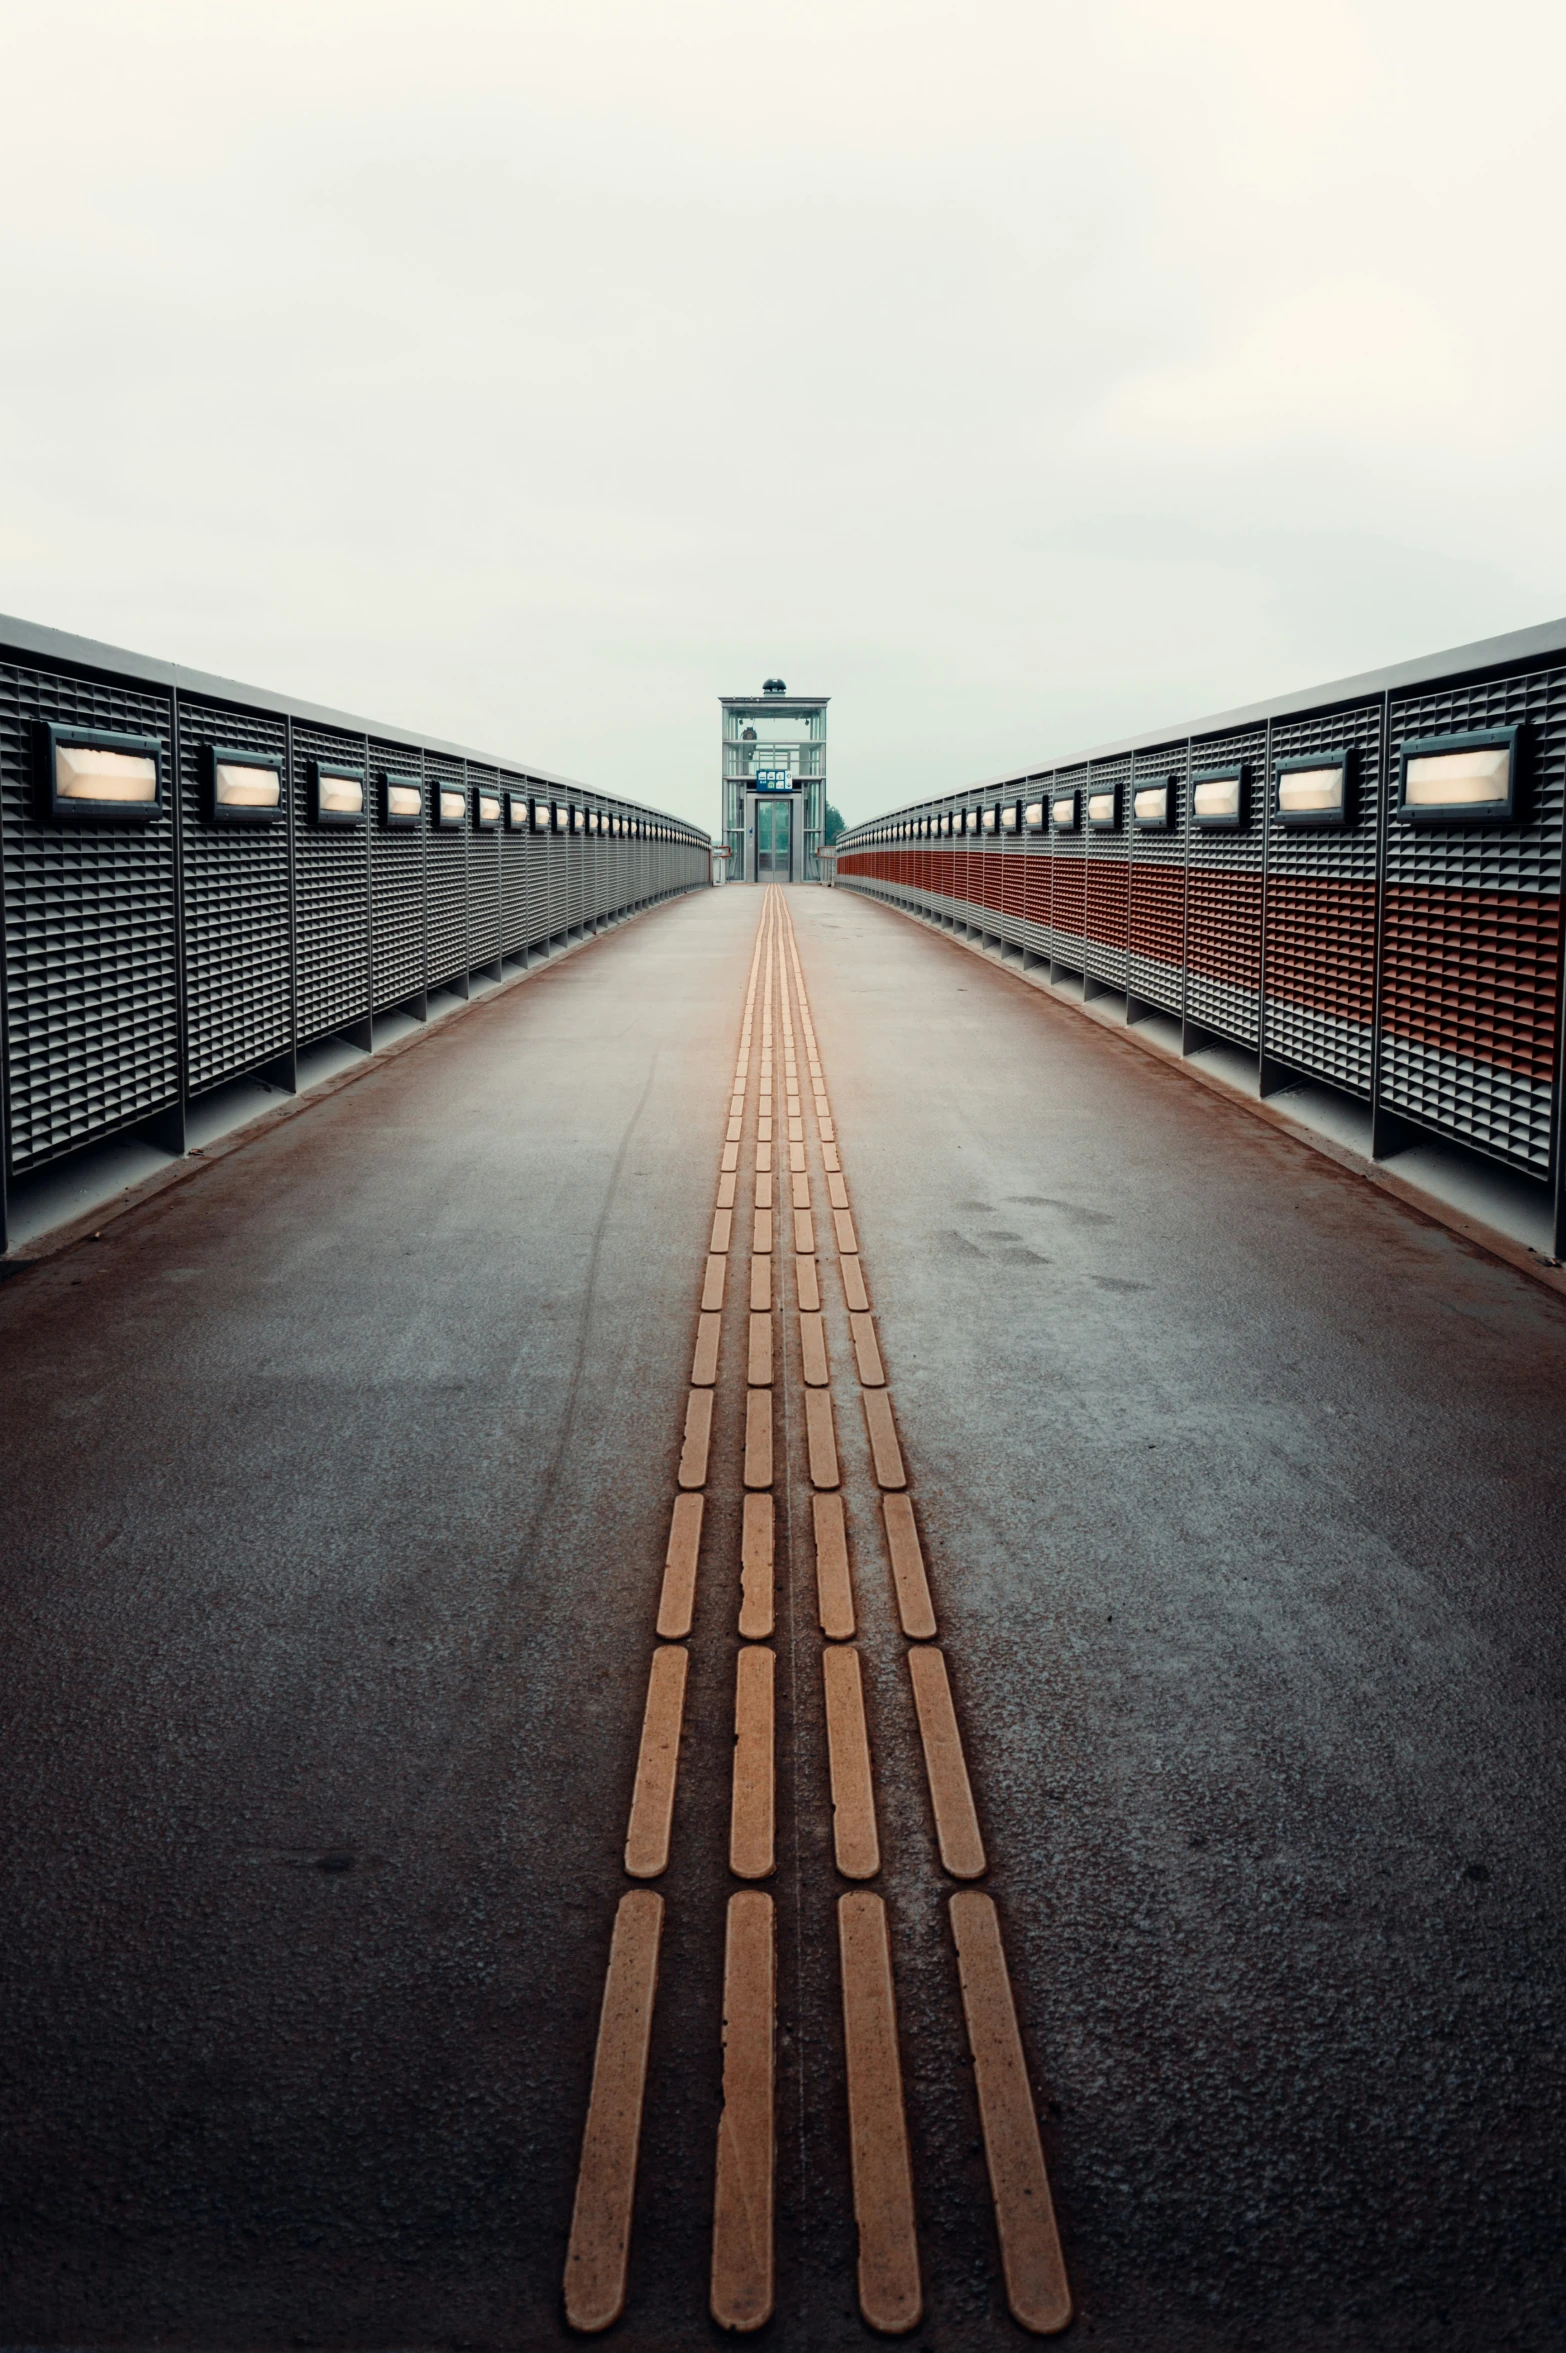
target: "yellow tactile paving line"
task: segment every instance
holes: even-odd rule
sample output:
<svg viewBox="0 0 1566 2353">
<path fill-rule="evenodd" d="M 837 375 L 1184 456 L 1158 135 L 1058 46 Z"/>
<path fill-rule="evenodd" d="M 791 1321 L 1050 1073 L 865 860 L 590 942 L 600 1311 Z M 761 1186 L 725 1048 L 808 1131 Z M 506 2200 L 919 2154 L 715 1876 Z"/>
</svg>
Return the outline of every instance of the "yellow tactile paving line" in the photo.
<svg viewBox="0 0 1566 2353">
<path fill-rule="evenodd" d="M 899 1619 L 910 1646 L 907 1656 L 940 1859 L 950 1878 L 972 1880 L 988 1867 L 945 1658 L 933 1642 L 937 1629 L 908 1481 L 796 940 L 786 906 L 781 909 L 785 944 L 811 1083 L 816 1129 L 867 1434 L 881 1502 Z M 971 1891 L 952 1896 L 950 1914 L 1009 2306 L 1015 2321 L 1034 2334 L 1053 2334 L 1068 2325 L 1072 2310 L 995 1904 Z M 896 2334 L 915 2326 L 921 2314 L 895 2026 L 895 2001 L 884 1905 L 868 1892 L 839 1901 L 856 2213 L 861 2233 L 860 2308 L 874 2327 Z M 852 1630 L 851 1587 L 845 1609 L 833 1560 L 823 1575 L 819 1520 L 817 1570 L 823 1632 L 830 1637 L 829 1609 Z M 829 1647 L 823 1657 L 854 1661 L 837 1670 L 843 1691 L 860 1691 L 857 1654 Z M 861 2017 L 859 2037 L 868 2053 L 856 2070 L 855 2002 L 878 2019 L 874 2033 Z M 830 1388 L 808 1391 L 806 1409 L 818 1399 L 830 1406 Z M 838 1750 L 832 1750 L 833 1794 L 838 1798 Z M 865 1989 L 884 1975 L 884 1986 L 873 1998 Z"/>
<path fill-rule="evenodd" d="M 838 1271 L 902 1633 L 940 1863 L 951 1879 L 979 1878 L 987 1864 L 945 1658 L 941 1651 L 908 1479 L 796 941 L 781 892 L 766 891 L 751 962 L 698 1313 L 698 1328 L 625 1849 L 628 1877 L 658 1878 L 668 1865 L 706 1489 L 709 1479 L 729 1261 L 748 1231 L 750 1275 L 743 1376 L 743 1510 L 738 1583 L 728 1870 L 749 1885 L 729 1898 L 724 1959 L 723 2106 L 715 2153 L 710 2309 L 721 2326 L 746 2333 L 770 2319 L 774 2300 L 776 1917 L 772 1898 L 753 1885 L 776 1865 L 776 1483 L 777 1340 L 786 1266 L 794 1284 L 825 1722 L 834 1858 L 840 1882 L 873 1880 L 882 1869 L 872 1754 L 866 1714 L 822 1291 L 822 1233 Z M 904 2334 L 923 2317 L 915 2196 L 898 2041 L 893 1934 L 885 1899 L 861 1884 L 837 1902 L 849 2141 L 847 2184 L 859 2233 L 859 2303 L 865 2322 L 881 2333 Z M 971 1888 L 949 1901 L 954 1945 L 1010 2310 L 1024 2329 L 1047 2335 L 1065 2326 L 1072 2312 L 995 1904 Z M 661 1899 L 644 1887 L 621 1899 L 611 1946 L 565 2276 L 566 2319 L 588 2334 L 609 2327 L 624 2309 L 641 2119 L 663 1914 Z M 748 1106 L 755 1103 L 753 1199 L 748 1229 L 736 1204 Z M 826 1197 L 818 1217 L 807 1153 L 807 1104 Z"/>
</svg>

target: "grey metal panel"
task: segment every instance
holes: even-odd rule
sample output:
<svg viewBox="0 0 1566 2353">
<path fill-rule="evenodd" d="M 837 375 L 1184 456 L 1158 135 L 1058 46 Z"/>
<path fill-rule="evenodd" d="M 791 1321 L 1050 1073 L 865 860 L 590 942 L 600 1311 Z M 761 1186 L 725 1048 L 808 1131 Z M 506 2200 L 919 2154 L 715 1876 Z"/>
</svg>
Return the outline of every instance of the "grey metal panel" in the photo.
<svg viewBox="0 0 1566 2353">
<path fill-rule="evenodd" d="M 470 835 L 467 868 L 468 958 L 470 966 L 493 964 L 500 958 L 501 840 L 497 832 L 485 832 L 476 826 L 473 797 L 478 790 L 495 791 L 498 787 L 498 772 L 469 762 L 467 766 Z"/>
<path fill-rule="evenodd" d="M 1351 708 L 1281 720 L 1273 727 L 1268 797 L 1266 943 L 1264 1052 L 1294 1069 L 1315 1075 L 1364 1100 L 1370 1097 L 1373 1055 L 1379 795 L 1382 707 L 1379 699 Z M 1337 751 L 1351 756 L 1346 823 L 1340 827 L 1286 827 L 1273 817 L 1277 762 Z"/>
<path fill-rule="evenodd" d="M 381 1011 L 419 996 L 425 988 L 425 919 L 427 812 L 422 813 L 417 828 L 388 828 L 381 823 L 381 796 L 377 780 L 382 771 L 408 776 L 424 791 L 423 755 L 419 750 L 372 737 L 369 752 L 371 784 L 370 827 L 372 990 L 374 1010 Z"/>
<path fill-rule="evenodd" d="M 318 759 L 362 770 L 367 767 L 365 738 L 298 724 L 293 727 L 294 777 L 293 781 L 296 939 L 296 1036 L 301 1044 L 367 1019 L 370 1011 L 369 817 L 362 827 L 320 828 L 310 822 L 310 763 Z"/>
<path fill-rule="evenodd" d="M 1454 684 L 1439 690 L 1391 699 L 1379 1011 L 1381 1104 L 1449 1132 L 1510 1165 L 1541 1175 L 1551 1168 L 1559 1026 L 1563 804 L 1566 800 L 1566 667 Z M 1521 822 L 1501 827 L 1412 827 L 1392 819 L 1402 744 L 1410 739 L 1519 723 L 1524 726 Z M 1462 1076 L 1471 1069 L 1482 1072 L 1482 1086 Z"/>
<path fill-rule="evenodd" d="M 10 1167 L 20 1172 L 177 1104 L 180 1092 L 176 901 L 177 785 L 173 777 L 173 709 L 168 690 L 53 673 L 35 665 L 0 662 L 0 838 L 4 862 L 7 1115 Z M 164 811 L 145 823 L 42 823 L 35 814 L 34 724 L 51 720 L 159 738 L 164 746 Z"/>
<path fill-rule="evenodd" d="M 1127 988 L 1131 996 L 1180 1018 L 1183 1012 L 1185 927 L 1185 838 L 1189 797 L 1188 747 L 1184 740 L 1147 748 L 1134 756 L 1130 792 L 1173 775 L 1175 822 L 1166 834 L 1138 830 L 1130 807 L 1125 815 L 1129 838 Z"/>
<path fill-rule="evenodd" d="M 182 697 L 180 711 L 181 864 L 186 1086 L 193 1095 L 288 1052 L 293 1042 L 293 953 L 290 882 L 291 832 L 286 723 L 274 715 Z M 224 825 L 211 823 L 207 800 L 206 753 L 213 746 L 258 753 L 273 761 L 284 784 L 279 820 L 265 825 Z"/>
<path fill-rule="evenodd" d="M 1129 858 L 1129 799 L 1133 762 L 1128 754 L 1092 761 L 1087 772 L 1087 792 L 1112 788 L 1120 795 L 1120 823 L 1114 832 L 1096 832 L 1089 828 L 1085 836 L 1085 870 L 1086 930 L 1083 967 L 1088 976 L 1123 992 L 1127 986 Z"/>
<path fill-rule="evenodd" d="M 1186 820 L 1186 1019 L 1246 1047 L 1259 1048 L 1261 1032 L 1262 914 L 1266 798 L 1267 728 L 1260 726 L 1196 738 L 1190 747 L 1191 778 L 1209 770 L 1241 765 L 1246 772 L 1245 819 L 1238 831 L 1198 826 L 1192 786 Z"/>
<path fill-rule="evenodd" d="M 465 762 L 444 754 L 426 753 L 426 822 L 430 829 L 426 852 L 427 894 L 427 966 L 429 985 L 435 987 L 467 974 L 470 962 L 466 911 L 468 822 Z M 434 824 L 435 795 L 442 786 L 459 791 L 465 804 L 461 827 L 447 828 Z"/>
</svg>

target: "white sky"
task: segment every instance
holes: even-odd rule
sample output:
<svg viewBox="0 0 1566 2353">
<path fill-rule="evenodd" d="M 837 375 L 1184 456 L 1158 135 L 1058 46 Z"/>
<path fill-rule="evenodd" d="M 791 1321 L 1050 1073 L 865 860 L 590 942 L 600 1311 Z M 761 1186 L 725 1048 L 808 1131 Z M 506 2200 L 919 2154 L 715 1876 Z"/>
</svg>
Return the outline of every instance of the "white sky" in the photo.
<svg viewBox="0 0 1566 2353">
<path fill-rule="evenodd" d="M 1566 611 L 1565 9 L 1522 0 L 1030 0 L 0 0 L 5 109 L 0 169 L 0 609 L 474 743 L 717 822 L 718 697 L 773 676 L 831 696 L 831 797 L 850 817 L 1108 739 Z"/>
</svg>

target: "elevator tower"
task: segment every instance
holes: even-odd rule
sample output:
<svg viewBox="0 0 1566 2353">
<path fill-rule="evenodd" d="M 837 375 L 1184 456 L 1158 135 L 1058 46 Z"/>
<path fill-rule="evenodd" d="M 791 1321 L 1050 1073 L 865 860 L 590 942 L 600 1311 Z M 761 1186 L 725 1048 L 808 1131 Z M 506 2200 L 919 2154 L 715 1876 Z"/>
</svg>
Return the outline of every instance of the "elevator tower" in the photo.
<svg viewBox="0 0 1566 2353">
<path fill-rule="evenodd" d="M 823 838 L 826 791 L 826 718 L 828 697 L 791 695 L 782 679 L 767 680 L 759 695 L 722 697 L 723 833 L 730 850 L 729 872 L 734 881 L 814 881 L 820 878 L 817 857 Z"/>
</svg>

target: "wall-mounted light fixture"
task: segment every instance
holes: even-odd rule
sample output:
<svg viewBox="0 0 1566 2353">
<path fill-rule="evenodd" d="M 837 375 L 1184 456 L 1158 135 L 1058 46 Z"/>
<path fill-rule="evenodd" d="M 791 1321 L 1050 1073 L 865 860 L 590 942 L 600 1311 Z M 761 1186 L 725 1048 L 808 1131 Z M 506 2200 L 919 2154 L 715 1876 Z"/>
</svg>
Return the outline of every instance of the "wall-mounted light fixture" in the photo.
<svg viewBox="0 0 1566 2353">
<path fill-rule="evenodd" d="M 1138 830 L 1169 831 L 1172 825 L 1174 777 L 1166 777 L 1160 782 L 1136 786 L 1133 798 L 1134 823 Z"/>
<path fill-rule="evenodd" d="M 46 821 L 137 823 L 157 818 L 162 810 L 162 748 L 159 738 L 41 723 L 36 734 L 39 815 Z"/>
<path fill-rule="evenodd" d="M 277 755 L 207 744 L 201 755 L 203 813 L 210 824 L 252 826 L 277 822 L 283 814 L 282 770 Z"/>
<path fill-rule="evenodd" d="M 1244 826 L 1246 811 L 1246 768 L 1242 762 L 1232 766 L 1198 771 L 1192 776 L 1192 816 L 1196 825 L 1205 830 L 1237 830 Z"/>
<path fill-rule="evenodd" d="M 309 811 L 312 823 L 321 828 L 347 828 L 363 826 L 366 814 L 365 776 L 363 770 L 339 765 L 329 761 L 310 760 L 308 770 L 310 797 Z"/>
<path fill-rule="evenodd" d="M 1091 831 L 1114 831 L 1119 824 L 1119 796 L 1117 786 L 1090 789 L 1087 798 L 1087 825 Z"/>
<path fill-rule="evenodd" d="M 1275 814 L 1284 827 L 1343 826 L 1348 820 L 1350 752 L 1344 748 L 1278 761 L 1275 765 Z"/>
<path fill-rule="evenodd" d="M 464 826 L 466 813 L 466 795 L 462 788 L 452 784 L 438 783 L 433 798 L 433 823 L 438 830 L 449 831 L 459 830 Z"/>
<path fill-rule="evenodd" d="M 1061 833 L 1076 830 L 1078 825 L 1078 794 L 1074 789 L 1066 793 L 1052 796 L 1050 806 L 1050 820 L 1052 832 Z"/>
<path fill-rule="evenodd" d="M 501 802 L 498 792 L 483 787 L 475 787 L 472 794 L 473 806 L 473 822 L 476 830 L 493 831 L 499 828 L 501 820 Z"/>
<path fill-rule="evenodd" d="M 1001 813 L 1001 830 L 1006 833 L 1015 833 L 1018 829 L 1019 812 L 1018 805 L 1014 803 L 1009 803 L 1003 806 Z"/>
<path fill-rule="evenodd" d="M 378 773 L 379 814 L 382 827 L 391 830 L 416 830 L 420 824 L 423 812 L 423 791 L 421 782 L 416 776 L 383 770 Z"/>
<path fill-rule="evenodd" d="M 573 835 L 582 835 L 585 829 L 585 813 L 579 806 L 572 804 L 569 809 L 569 829 Z"/>
<path fill-rule="evenodd" d="M 1033 833 L 1045 831 L 1045 804 L 1040 800 L 1026 804 L 1023 814 L 1023 820 L 1026 830 Z"/>
<path fill-rule="evenodd" d="M 997 832 L 998 822 L 998 809 L 994 806 L 987 806 L 981 813 L 982 830 L 989 835 Z"/>
<path fill-rule="evenodd" d="M 506 830 L 511 831 L 525 831 L 529 829 L 531 820 L 531 805 L 528 795 L 509 791 L 506 795 Z"/>
<path fill-rule="evenodd" d="M 1401 746 L 1399 795 L 1395 813 L 1402 822 L 1431 825 L 1509 824 L 1515 822 L 1521 727 L 1513 726 L 1414 740 Z"/>
</svg>

